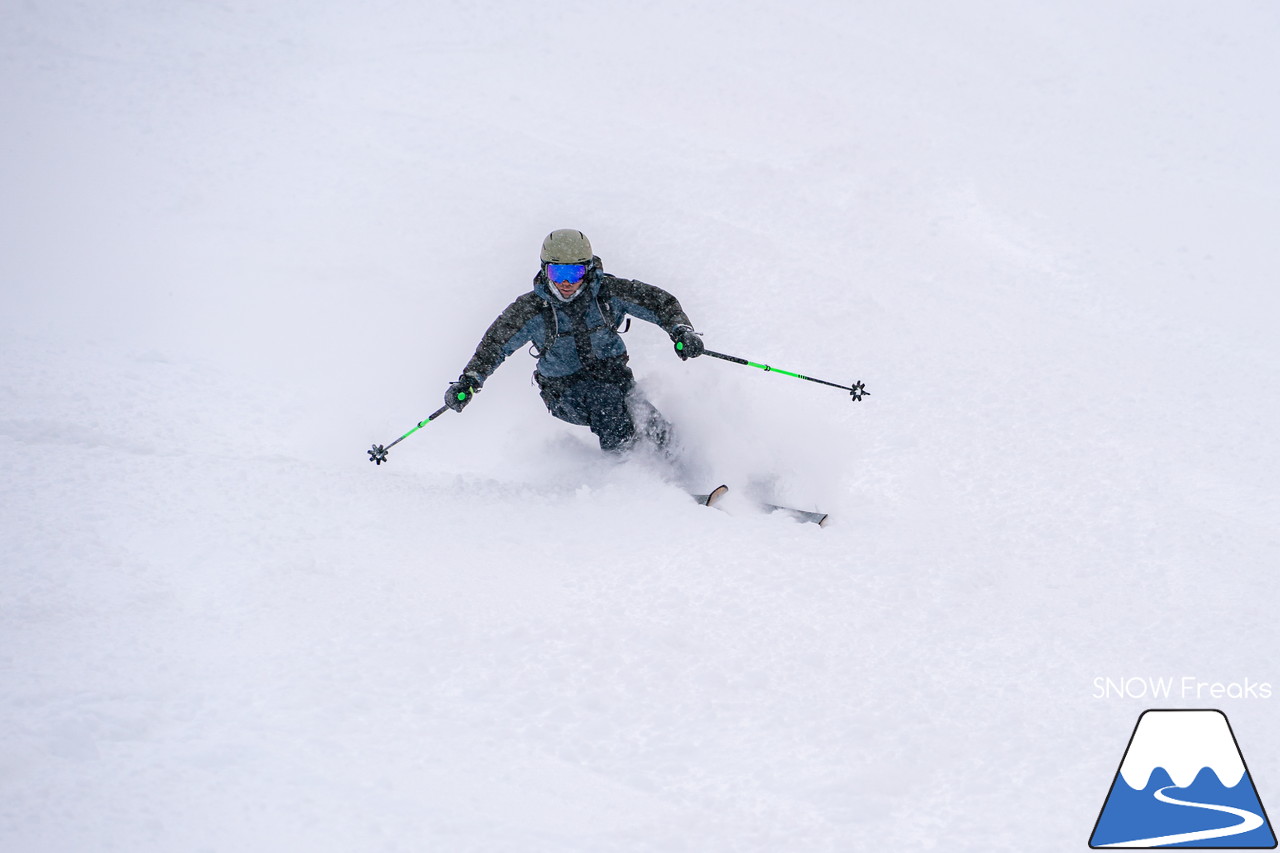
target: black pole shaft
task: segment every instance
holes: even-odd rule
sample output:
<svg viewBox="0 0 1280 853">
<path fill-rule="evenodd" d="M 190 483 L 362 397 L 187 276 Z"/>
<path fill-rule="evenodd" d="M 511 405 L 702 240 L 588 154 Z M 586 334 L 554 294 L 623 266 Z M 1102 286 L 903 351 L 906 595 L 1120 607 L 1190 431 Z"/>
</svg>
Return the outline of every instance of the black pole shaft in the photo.
<svg viewBox="0 0 1280 853">
<path fill-rule="evenodd" d="M 385 446 L 386 451 L 415 432 L 440 415 L 449 409 L 447 405 L 442 407 L 417 424 L 414 428 L 410 430 L 390 444 Z"/>
<path fill-rule="evenodd" d="M 858 399 L 863 395 L 869 394 L 860 384 L 856 382 L 854 386 L 846 386 L 824 380 L 818 379 L 772 367 L 766 364 L 752 362 L 742 358 L 709 350 L 704 350 L 704 354 L 734 363 L 758 368 L 768 372 L 775 372 L 809 381 L 834 387 L 849 391 Z"/>
</svg>

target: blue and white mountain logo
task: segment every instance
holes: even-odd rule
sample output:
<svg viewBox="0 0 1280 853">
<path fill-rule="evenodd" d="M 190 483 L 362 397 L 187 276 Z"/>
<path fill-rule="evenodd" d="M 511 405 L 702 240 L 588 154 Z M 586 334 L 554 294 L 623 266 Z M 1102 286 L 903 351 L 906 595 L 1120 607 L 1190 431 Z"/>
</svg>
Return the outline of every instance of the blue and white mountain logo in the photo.
<svg viewBox="0 0 1280 853">
<path fill-rule="evenodd" d="M 1161 848 L 1274 849 L 1278 844 L 1225 714 L 1217 710 L 1147 710 L 1140 716 L 1091 836 L 1090 848 Z"/>
</svg>

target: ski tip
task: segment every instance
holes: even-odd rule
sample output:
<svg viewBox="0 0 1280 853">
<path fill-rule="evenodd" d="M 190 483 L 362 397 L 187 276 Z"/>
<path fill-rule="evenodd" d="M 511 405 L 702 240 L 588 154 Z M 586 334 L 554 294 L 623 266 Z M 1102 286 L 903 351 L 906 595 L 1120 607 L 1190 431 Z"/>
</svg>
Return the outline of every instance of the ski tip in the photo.
<svg viewBox="0 0 1280 853">
<path fill-rule="evenodd" d="M 711 490 L 709 494 L 693 494 L 692 496 L 697 503 L 706 506 L 711 506 L 728 491 L 727 485 L 723 484 Z"/>
</svg>

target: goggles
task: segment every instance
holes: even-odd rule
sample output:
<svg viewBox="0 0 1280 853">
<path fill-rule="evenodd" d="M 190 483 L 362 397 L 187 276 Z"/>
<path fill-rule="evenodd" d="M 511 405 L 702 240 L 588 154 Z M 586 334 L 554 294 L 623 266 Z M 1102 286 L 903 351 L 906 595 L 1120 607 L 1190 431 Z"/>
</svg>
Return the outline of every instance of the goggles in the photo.
<svg viewBox="0 0 1280 853">
<path fill-rule="evenodd" d="M 547 263 L 546 268 L 547 277 L 554 283 L 571 283 L 580 281 L 584 278 L 587 270 L 587 264 L 573 264 Z"/>
</svg>

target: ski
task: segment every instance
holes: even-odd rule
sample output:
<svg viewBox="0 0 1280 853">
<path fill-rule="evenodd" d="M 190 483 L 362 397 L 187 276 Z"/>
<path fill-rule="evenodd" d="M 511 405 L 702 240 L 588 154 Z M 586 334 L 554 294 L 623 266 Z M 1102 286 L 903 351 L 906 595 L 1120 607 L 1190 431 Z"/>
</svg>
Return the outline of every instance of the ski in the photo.
<svg viewBox="0 0 1280 853">
<path fill-rule="evenodd" d="M 723 484 L 713 489 L 709 494 L 690 494 L 697 503 L 706 506 L 713 506 L 728 490 L 728 486 Z"/>
<path fill-rule="evenodd" d="M 829 516 L 825 513 L 797 509 L 761 502 L 760 507 L 768 513 L 781 512 L 799 522 L 814 523 L 821 527 L 825 527 Z"/>
<path fill-rule="evenodd" d="M 806 523 L 814 523 L 824 528 L 829 517 L 827 513 L 805 510 L 777 505 L 764 501 L 757 501 L 757 506 L 766 513 L 772 513 L 779 512 L 799 522 Z M 705 506 L 712 506 L 728 492 L 728 486 L 722 484 L 707 494 L 691 494 L 692 498 L 698 503 Z"/>
</svg>

